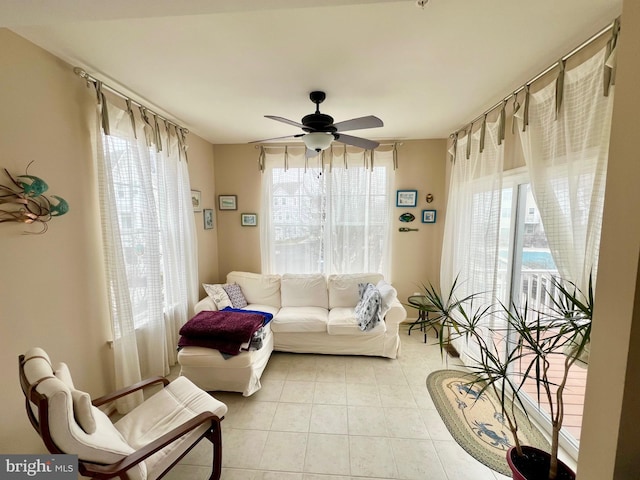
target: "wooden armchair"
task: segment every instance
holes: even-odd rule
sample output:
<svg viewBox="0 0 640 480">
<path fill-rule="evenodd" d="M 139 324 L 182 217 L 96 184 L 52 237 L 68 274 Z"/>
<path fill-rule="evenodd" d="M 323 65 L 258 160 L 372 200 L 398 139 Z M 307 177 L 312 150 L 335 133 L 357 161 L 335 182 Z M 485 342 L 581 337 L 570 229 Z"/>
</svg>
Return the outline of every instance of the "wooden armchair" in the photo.
<svg viewBox="0 0 640 480">
<path fill-rule="evenodd" d="M 96 479 L 118 478 L 136 480 L 155 480 L 161 478 L 204 437 L 213 443 L 213 454 L 211 480 L 219 480 L 221 473 L 222 441 L 220 423 L 228 409 L 225 404 L 215 399 L 184 377 L 180 377 L 171 383 L 160 377 L 149 379 L 91 401 L 88 394 L 75 389 L 68 367 L 63 363 L 53 366 L 46 352 L 37 347 L 19 356 L 19 375 L 28 418 L 50 453 L 79 455 L 79 474 Z M 162 383 L 163 389 L 146 400 L 115 423 L 98 407 L 151 385 Z"/>
</svg>

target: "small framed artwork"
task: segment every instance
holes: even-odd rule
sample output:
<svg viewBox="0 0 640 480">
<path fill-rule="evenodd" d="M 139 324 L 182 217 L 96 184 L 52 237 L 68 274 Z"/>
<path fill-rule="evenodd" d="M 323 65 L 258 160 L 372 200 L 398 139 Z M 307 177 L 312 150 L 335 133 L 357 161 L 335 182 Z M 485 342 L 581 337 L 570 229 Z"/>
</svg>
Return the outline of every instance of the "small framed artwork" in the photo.
<svg viewBox="0 0 640 480">
<path fill-rule="evenodd" d="M 213 216 L 214 212 L 213 209 L 204 209 L 203 211 L 204 225 L 204 230 L 213 229 L 214 224 L 214 220 Z"/>
<path fill-rule="evenodd" d="M 257 214 L 251 213 L 242 213 L 241 216 L 241 225 L 244 226 L 257 226 Z"/>
<path fill-rule="evenodd" d="M 218 195 L 219 205 L 219 210 L 237 210 L 237 195 Z"/>
<path fill-rule="evenodd" d="M 202 211 L 201 200 L 201 192 L 196 190 L 191 190 L 191 198 L 193 209 L 194 212 L 198 212 Z"/>
<path fill-rule="evenodd" d="M 436 223 L 436 210 L 423 210 L 422 213 L 422 223 Z"/>
<path fill-rule="evenodd" d="M 416 207 L 417 203 L 417 190 L 397 190 L 396 203 L 396 207 Z"/>
</svg>

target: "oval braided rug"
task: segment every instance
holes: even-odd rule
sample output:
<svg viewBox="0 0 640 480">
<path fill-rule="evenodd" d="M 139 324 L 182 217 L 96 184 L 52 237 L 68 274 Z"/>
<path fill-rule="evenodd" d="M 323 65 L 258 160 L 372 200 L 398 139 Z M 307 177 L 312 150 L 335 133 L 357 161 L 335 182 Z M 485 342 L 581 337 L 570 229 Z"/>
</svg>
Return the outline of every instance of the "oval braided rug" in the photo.
<svg viewBox="0 0 640 480">
<path fill-rule="evenodd" d="M 497 472 L 510 476 L 511 472 L 506 461 L 506 452 L 514 443 L 507 424 L 503 419 L 499 402 L 495 395 L 487 389 L 478 397 L 481 387 L 477 385 L 469 386 L 474 378 L 473 374 L 458 370 L 439 370 L 430 374 L 425 383 L 437 410 L 452 436 L 474 458 Z M 549 443 L 539 429 L 532 424 L 521 411 L 517 409 L 518 431 L 521 444 L 534 446 L 549 452 Z"/>
</svg>

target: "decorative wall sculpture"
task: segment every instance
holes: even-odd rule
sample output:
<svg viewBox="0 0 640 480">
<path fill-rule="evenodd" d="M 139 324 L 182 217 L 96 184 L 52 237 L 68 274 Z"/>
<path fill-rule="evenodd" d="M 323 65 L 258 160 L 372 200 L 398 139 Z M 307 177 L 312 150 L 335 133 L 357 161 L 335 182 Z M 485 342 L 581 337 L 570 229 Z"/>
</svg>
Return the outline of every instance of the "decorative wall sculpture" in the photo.
<svg viewBox="0 0 640 480">
<path fill-rule="evenodd" d="M 69 206 L 65 199 L 53 194 L 50 198 L 43 194 L 49 189 L 47 183 L 39 177 L 28 174 L 28 169 L 32 162 L 25 168 L 25 174 L 13 177 L 7 169 L 3 169 L 13 185 L 0 185 L 0 223 L 9 222 L 17 222 L 26 224 L 41 223 L 42 229 L 38 232 L 23 232 L 41 234 L 46 232 L 48 228 L 48 222 L 54 217 L 63 215 L 68 212 Z"/>
</svg>

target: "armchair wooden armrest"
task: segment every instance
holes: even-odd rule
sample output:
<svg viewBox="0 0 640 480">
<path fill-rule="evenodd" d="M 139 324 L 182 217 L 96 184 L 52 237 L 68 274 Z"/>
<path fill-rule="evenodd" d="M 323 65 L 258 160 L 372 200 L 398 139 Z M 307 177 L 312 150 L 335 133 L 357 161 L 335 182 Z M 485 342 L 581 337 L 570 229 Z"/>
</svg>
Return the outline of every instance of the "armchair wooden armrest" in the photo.
<svg viewBox="0 0 640 480">
<path fill-rule="evenodd" d="M 129 394 L 142 389 L 153 384 L 162 383 L 163 387 L 171 383 L 166 378 L 158 376 L 143 380 L 132 385 L 118 390 L 93 400 L 92 404 L 97 407 L 116 400 Z"/>
</svg>

